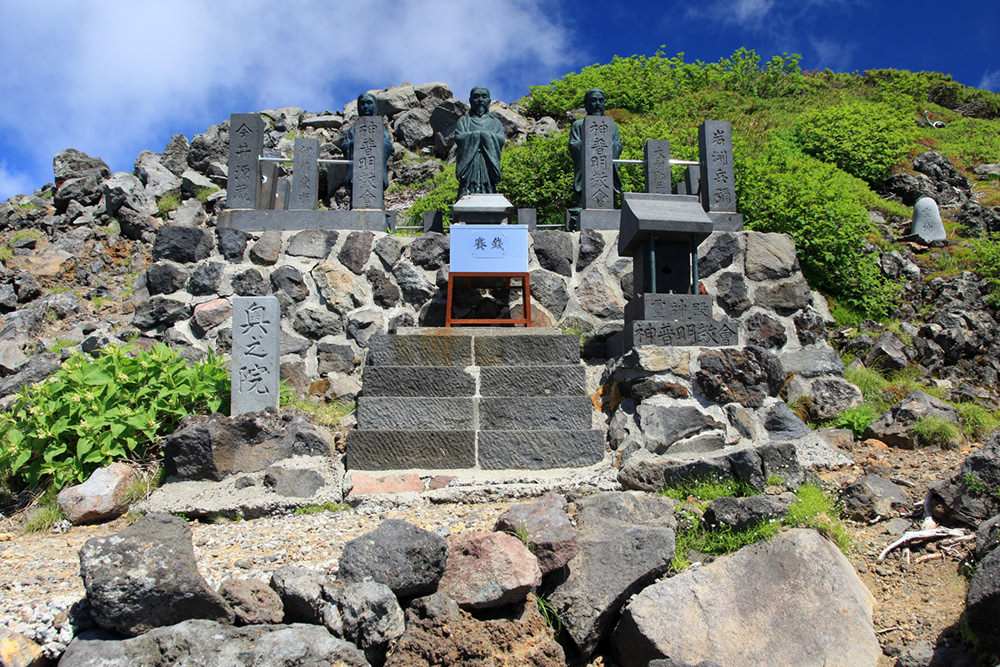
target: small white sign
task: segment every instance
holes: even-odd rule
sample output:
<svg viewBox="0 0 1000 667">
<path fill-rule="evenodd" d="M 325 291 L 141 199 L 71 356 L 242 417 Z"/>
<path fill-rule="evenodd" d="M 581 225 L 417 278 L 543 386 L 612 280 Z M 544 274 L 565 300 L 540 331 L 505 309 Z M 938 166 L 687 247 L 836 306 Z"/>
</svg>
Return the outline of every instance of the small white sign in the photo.
<svg viewBox="0 0 1000 667">
<path fill-rule="evenodd" d="M 526 226 L 512 225 L 456 225 L 450 226 L 450 270 L 454 272 L 487 272 L 510 273 L 527 272 L 528 258 L 528 231 Z"/>
</svg>

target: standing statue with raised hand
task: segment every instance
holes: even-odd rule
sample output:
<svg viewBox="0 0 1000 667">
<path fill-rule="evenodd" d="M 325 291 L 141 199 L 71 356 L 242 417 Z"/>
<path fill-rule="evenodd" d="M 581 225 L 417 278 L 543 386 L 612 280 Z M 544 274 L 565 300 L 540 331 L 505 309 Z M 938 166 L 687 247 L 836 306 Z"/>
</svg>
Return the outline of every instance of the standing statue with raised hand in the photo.
<svg viewBox="0 0 1000 667">
<path fill-rule="evenodd" d="M 359 117 L 375 116 L 377 107 L 375 97 L 367 92 L 357 97 L 357 110 Z M 388 187 L 388 171 L 387 164 L 393 148 L 392 139 L 387 129 L 383 127 L 383 153 L 382 186 L 383 190 Z M 355 127 L 353 126 L 346 131 L 341 145 L 341 149 L 346 159 L 353 160 L 354 156 L 355 134 Z M 353 165 L 349 165 L 343 182 L 351 186 L 353 179 Z"/>
<path fill-rule="evenodd" d="M 500 160 L 502 148 L 506 139 L 503 128 L 499 120 L 488 112 L 491 100 L 489 89 L 482 87 L 474 87 L 470 94 L 470 112 L 458 120 L 454 137 L 457 148 L 456 176 L 459 184 L 458 199 L 468 194 L 487 193 L 494 193 L 501 176 Z"/>
<path fill-rule="evenodd" d="M 569 151 L 574 164 L 574 188 L 576 195 L 577 206 L 584 207 L 584 163 L 583 128 L 585 120 L 581 118 L 573 122 L 570 132 Z M 599 89 L 590 89 L 584 95 L 584 105 L 587 116 L 605 116 L 605 93 Z M 622 152 L 623 147 L 621 142 L 617 125 L 609 118 L 611 130 L 610 144 L 612 159 L 618 159 Z M 621 183 L 617 165 L 613 166 L 613 188 L 616 193 L 621 193 Z"/>
</svg>

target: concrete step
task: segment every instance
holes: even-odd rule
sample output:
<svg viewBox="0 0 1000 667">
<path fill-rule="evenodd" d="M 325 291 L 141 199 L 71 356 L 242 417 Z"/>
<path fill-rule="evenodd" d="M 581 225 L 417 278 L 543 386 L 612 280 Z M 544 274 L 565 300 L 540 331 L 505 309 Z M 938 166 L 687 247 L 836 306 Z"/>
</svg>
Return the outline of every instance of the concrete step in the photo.
<svg viewBox="0 0 1000 667">
<path fill-rule="evenodd" d="M 479 399 L 478 428 L 482 430 L 589 430 L 592 426 L 593 404 L 588 396 L 533 396 L 531 397 L 485 397 Z"/>
<path fill-rule="evenodd" d="M 530 366 L 484 366 L 480 368 L 480 394 L 485 397 L 498 396 L 569 396 L 582 395 L 586 393 L 585 367 L 579 364 L 574 365 Z"/>
<path fill-rule="evenodd" d="M 538 335 L 511 335 L 477 336 L 473 340 L 475 366 L 522 366 L 545 365 L 565 365 L 578 364 L 580 360 L 578 335 L 544 334 Z"/>
<path fill-rule="evenodd" d="M 463 396 L 470 397 L 475 394 L 475 378 L 462 368 L 453 366 L 369 366 L 364 369 L 363 382 L 363 391 L 365 396 L 435 397 Z"/>
<path fill-rule="evenodd" d="M 476 407 L 476 399 L 469 397 L 455 397 L 443 398 L 368 396 L 363 395 L 358 397 L 356 413 L 357 425 L 356 430 L 395 430 L 402 429 L 425 430 L 464 430 L 477 428 Z"/>
<path fill-rule="evenodd" d="M 511 469 L 526 469 L 533 470 L 566 467 L 581 467 L 595 464 L 604 458 L 605 436 L 603 431 L 597 430 L 567 431 L 499 431 L 483 430 L 478 433 L 478 461 L 481 468 L 490 470 Z"/>
<path fill-rule="evenodd" d="M 365 430 L 353 429 L 347 433 L 345 464 L 349 470 L 442 469 L 471 468 L 475 466 L 475 432 L 471 430 L 456 431 L 436 430 Z"/>
<path fill-rule="evenodd" d="M 366 363 L 370 366 L 452 366 L 465 367 L 473 364 L 472 347 L 473 336 L 464 334 L 449 333 L 440 335 L 413 334 L 405 335 L 381 334 L 373 335 L 369 340 L 369 349 Z"/>
</svg>

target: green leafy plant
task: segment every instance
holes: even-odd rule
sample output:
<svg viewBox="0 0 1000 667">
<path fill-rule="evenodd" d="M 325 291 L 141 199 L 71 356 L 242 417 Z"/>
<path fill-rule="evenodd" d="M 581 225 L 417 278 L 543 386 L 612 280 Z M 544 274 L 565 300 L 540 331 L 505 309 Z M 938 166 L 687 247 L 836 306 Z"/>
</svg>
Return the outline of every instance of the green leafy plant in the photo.
<svg viewBox="0 0 1000 667">
<path fill-rule="evenodd" d="M 963 479 L 968 489 L 974 493 L 981 495 L 988 493 L 988 488 L 983 480 L 973 473 L 964 473 Z"/>
<path fill-rule="evenodd" d="M 856 440 L 862 439 L 865 431 L 871 423 L 877 419 L 882 413 L 877 407 L 869 403 L 863 403 L 863 404 L 847 410 L 833 418 L 822 423 L 822 426 L 826 427 L 847 429 L 851 430 Z"/>
<path fill-rule="evenodd" d="M 23 389 L 12 406 L 0 414 L 0 476 L 17 485 L 32 486 L 50 482 L 56 488 L 85 480 L 94 469 L 124 458 L 146 458 L 155 453 L 154 445 L 158 436 L 171 432 L 180 418 L 194 412 L 210 412 L 228 409 L 229 378 L 222 359 L 210 352 L 205 361 L 193 365 L 162 343 L 148 350 L 138 351 L 133 347 L 107 346 L 94 360 L 80 353 L 73 356 L 48 380 Z"/>
</svg>

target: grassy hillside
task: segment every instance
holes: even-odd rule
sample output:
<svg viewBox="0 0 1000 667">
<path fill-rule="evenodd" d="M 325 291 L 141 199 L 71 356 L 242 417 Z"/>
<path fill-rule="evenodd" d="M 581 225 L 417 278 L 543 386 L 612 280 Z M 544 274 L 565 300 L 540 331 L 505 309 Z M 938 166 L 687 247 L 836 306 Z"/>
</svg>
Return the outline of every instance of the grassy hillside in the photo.
<svg viewBox="0 0 1000 667">
<path fill-rule="evenodd" d="M 536 207 L 541 221 L 559 223 L 572 200 L 572 166 L 567 153 L 569 111 L 581 108 L 585 90 L 598 87 L 606 92 L 608 113 L 618 122 L 624 146 L 623 158 L 641 159 L 645 139 L 670 139 L 673 158 L 697 159 L 697 126 L 706 118 L 732 121 L 739 210 L 745 215 L 748 228 L 792 234 L 797 244 L 804 270 L 812 285 L 846 307 L 865 315 L 883 317 L 890 311 L 899 289 L 879 273 L 873 249 L 889 247 L 890 241 L 880 236 L 868 213 L 877 210 L 892 223 L 910 218 L 910 208 L 878 196 L 879 184 L 892 173 L 909 169 L 911 157 L 924 150 L 938 150 L 964 171 L 984 162 L 1000 162 L 1000 95 L 960 85 L 944 74 L 879 69 L 862 73 L 800 70 L 798 56 L 776 56 L 765 62 L 753 51 L 742 49 L 716 63 L 685 63 L 682 56 L 634 56 L 592 66 L 533 89 L 521 102 L 527 116 L 551 116 L 563 125 L 563 133 L 504 149 L 502 190 L 516 207 Z M 975 182 L 984 205 L 1000 205 L 997 182 Z M 641 168 L 624 167 L 623 180 L 625 191 L 642 191 Z M 973 246 L 963 256 L 969 268 L 989 264 L 976 249 L 988 251 L 992 244 Z M 455 180 L 448 172 L 439 176 L 438 190 L 416 206 L 430 206 Z M 942 129 L 927 126 L 924 116 L 947 124 Z"/>
</svg>

